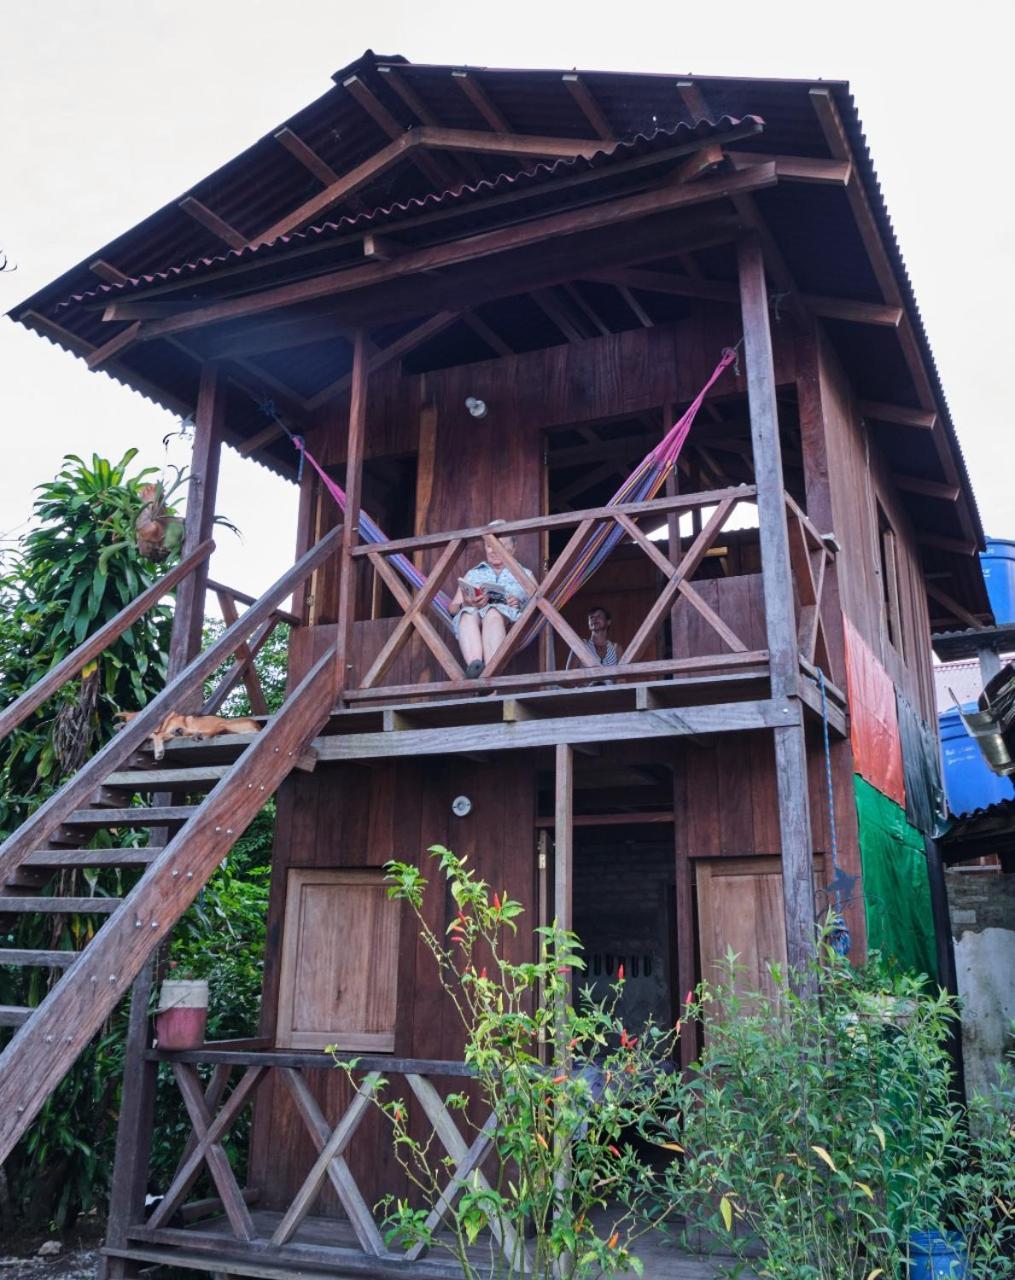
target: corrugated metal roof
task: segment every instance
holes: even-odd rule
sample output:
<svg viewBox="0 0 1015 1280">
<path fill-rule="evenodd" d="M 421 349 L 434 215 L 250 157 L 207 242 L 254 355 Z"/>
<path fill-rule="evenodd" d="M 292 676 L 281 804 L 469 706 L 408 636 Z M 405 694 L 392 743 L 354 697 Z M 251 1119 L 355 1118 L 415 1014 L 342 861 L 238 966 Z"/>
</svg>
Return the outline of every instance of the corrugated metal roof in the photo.
<svg viewBox="0 0 1015 1280">
<path fill-rule="evenodd" d="M 335 216 L 257 250 L 231 251 L 172 202 L 46 286 L 11 313 L 33 326 L 30 310 L 45 318 L 39 331 L 79 354 L 81 341 L 100 345 L 116 332 L 92 307 L 124 290 L 98 287 L 88 265 L 99 257 L 138 282 L 132 289 L 213 284 L 213 277 L 236 271 L 280 272 L 294 255 L 333 253 L 344 237 L 373 224 L 422 223 L 433 210 L 460 209 L 456 233 L 482 225 L 484 206 L 509 184 L 530 185 L 533 199 L 546 200 L 559 174 L 574 171 L 575 161 L 519 166 L 520 173 L 498 156 L 453 156 L 445 151 L 438 158 L 463 181 L 440 192 L 413 164 L 400 164 L 366 187 Z M 737 150 L 826 158 L 831 154 L 809 95 L 815 86 L 829 90 L 842 118 L 859 176 L 916 335 L 923 362 L 937 398 L 948 446 L 968 495 L 968 479 L 933 357 L 847 83 L 693 76 L 712 116 L 734 120 L 756 115 L 766 122 L 762 139 L 737 142 Z M 587 138 L 591 130 L 562 77 L 578 73 L 625 146 L 645 145 L 697 123 L 673 76 L 586 71 L 469 68 L 492 102 L 518 132 Z M 332 88 L 283 123 L 340 175 L 388 143 L 390 137 L 344 86 L 352 75 L 365 85 L 399 126 L 406 128 L 426 121 L 392 88 L 392 76 L 400 77 L 425 113 L 446 127 L 488 129 L 450 65 L 422 65 L 368 51 L 335 74 Z M 841 189 L 781 185 L 755 198 L 802 289 L 874 302 L 883 300 L 846 198 Z M 274 130 L 192 188 L 190 193 L 245 235 L 256 235 L 324 186 L 277 141 Z M 868 383 L 858 387 L 864 399 L 886 398 L 889 390 L 913 397 L 910 377 L 893 334 L 828 323 L 850 373 Z M 109 369 L 110 374 L 169 405 L 192 398 L 196 361 L 161 341 L 129 349 Z M 885 432 L 881 436 L 895 463 L 916 474 L 940 475 L 931 433 Z M 955 595 L 978 612 L 986 603 L 975 560 L 927 549 L 928 567 L 940 565 L 957 575 Z M 305 348 L 289 362 L 303 388 L 314 386 L 313 351 Z M 940 506 L 913 513 L 948 531 L 955 514 Z M 836 252 L 813 230 L 817 222 L 832 235 Z M 608 181 L 609 161 L 598 157 L 582 163 L 603 166 L 603 182 Z M 710 253 L 701 260 L 718 261 L 717 278 L 723 278 L 724 256 Z M 982 536 L 971 496 L 968 504 L 976 536 Z M 84 305 L 59 306 L 73 295 Z M 880 384 L 886 397 L 871 394 Z"/>
<path fill-rule="evenodd" d="M 419 214 L 456 206 L 463 207 L 507 190 L 540 185 L 570 174 L 600 169 L 693 137 L 719 136 L 745 124 L 764 125 L 762 118 L 753 115 L 742 118 L 724 116 L 716 121 L 681 122 L 674 126 L 640 134 L 609 149 L 598 150 L 590 157 L 562 158 L 552 162 L 536 162 L 525 168 L 437 192 L 430 192 L 355 215 L 326 220 L 259 245 L 224 251 L 152 273 L 144 273 L 121 282 L 102 283 L 83 293 L 75 293 L 57 305 L 59 309 L 134 293 L 145 288 L 210 273 L 218 268 L 282 253 L 287 249 L 361 231 L 382 224 L 397 223 Z"/>
</svg>

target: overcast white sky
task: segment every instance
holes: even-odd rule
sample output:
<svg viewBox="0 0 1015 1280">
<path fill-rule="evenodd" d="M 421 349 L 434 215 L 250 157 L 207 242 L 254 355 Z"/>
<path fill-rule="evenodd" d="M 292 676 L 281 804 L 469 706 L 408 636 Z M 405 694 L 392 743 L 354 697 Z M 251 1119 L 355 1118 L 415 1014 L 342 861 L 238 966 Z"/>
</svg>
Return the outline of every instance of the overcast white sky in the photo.
<svg viewBox="0 0 1015 1280">
<path fill-rule="evenodd" d="M 1011 218 L 1013 171 L 1004 142 L 1011 111 L 1010 6 L 973 0 L 960 5 L 888 0 L 687 3 L 518 0 L 499 5 L 468 0 L 376 0 L 364 5 L 307 0 L 293 7 L 247 0 L 2 0 L 0 244 L 19 269 L 0 277 L 0 311 L 9 307 L 187 188 L 327 89 L 331 74 L 367 48 L 424 62 L 850 79 L 946 389 L 988 534 L 1015 537 L 1010 495 L 1013 460 L 1011 393 L 1015 257 Z M 135 444 L 146 462 L 163 465 L 162 437 L 176 426 L 173 417 L 10 321 L 0 325 L 0 537 L 13 536 L 29 514 L 33 486 L 54 474 L 67 451 L 115 456 Z M 244 543 L 222 532 L 214 576 L 256 594 L 292 560 L 295 489 L 226 450 L 218 508 L 243 529 Z"/>
</svg>

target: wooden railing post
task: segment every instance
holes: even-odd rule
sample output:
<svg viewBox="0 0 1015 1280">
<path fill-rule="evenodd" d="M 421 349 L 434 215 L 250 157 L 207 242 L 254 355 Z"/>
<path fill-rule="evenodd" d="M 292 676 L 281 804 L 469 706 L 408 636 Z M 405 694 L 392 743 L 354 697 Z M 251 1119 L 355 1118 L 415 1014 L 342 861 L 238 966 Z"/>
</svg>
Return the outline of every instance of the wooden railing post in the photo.
<svg viewBox="0 0 1015 1280">
<path fill-rule="evenodd" d="M 787 959 L 798 970 L 814 958 L 816 945 L 816 914 L 813 875 L 813 850 L 808 795 L 806 744 L 798 697 L 799 663 L 775 379 L 764 264 L 760 242 L 754 235 L 738 242 L 738 263 L 748 398 L 756 480 L 764 595 L 772 698 L 789 698 L 797 709 L 794 721 L 773 729 L 781 844 Z"/>
<path fill-rule="evenodd" d="M 205 363 L 202 368 L 195 418 L 195 435 L 191 461 L 183 553 L 184 557 L 210 537 L 214 521 L 226 396 L 226 382 L 217 363 Z M 169 655 L 167 679 L 171 680 L 200 652 L 209 564 L 205 562 L 181 584 L 177 593 Z M 197 692 L 191 696 L 187 705 L 175 709 L 181 711 L 197 711 L 202 696 Z"/>
<path fill-rule="evenodd" d="M 346 502 L 341 550 L 341 563 L 338 596 L 338 634 L 337 653 L 339 698 L 344 693 L 347 683 L 356 600 L 356 568 L 351 551 L 357 544 L 362 488 L 362 470 L 369 370 L 366 354 L 366 336 L 361 328 L 355 332 L 346 458 Z"/>
</svg>

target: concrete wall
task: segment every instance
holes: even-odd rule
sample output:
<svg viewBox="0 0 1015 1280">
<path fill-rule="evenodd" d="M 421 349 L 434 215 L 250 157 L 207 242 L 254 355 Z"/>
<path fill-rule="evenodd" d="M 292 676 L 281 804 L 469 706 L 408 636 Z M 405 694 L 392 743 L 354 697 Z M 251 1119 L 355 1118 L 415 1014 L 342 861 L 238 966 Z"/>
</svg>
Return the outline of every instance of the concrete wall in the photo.
<svg viewBox="0 0 1015 1280">
<path fill-rule="evenodd" d="M 954 941 L 959 992 L 963 1000 L 963 1046 L 968 1094 L 982 1092 L 993 1079 L 997 1064 L 1004 1053 L 1015 1048 L 1011 1025 L 1015 1017 L 1015 875 L 951 871 L 945 875 Z"/>
</svg>

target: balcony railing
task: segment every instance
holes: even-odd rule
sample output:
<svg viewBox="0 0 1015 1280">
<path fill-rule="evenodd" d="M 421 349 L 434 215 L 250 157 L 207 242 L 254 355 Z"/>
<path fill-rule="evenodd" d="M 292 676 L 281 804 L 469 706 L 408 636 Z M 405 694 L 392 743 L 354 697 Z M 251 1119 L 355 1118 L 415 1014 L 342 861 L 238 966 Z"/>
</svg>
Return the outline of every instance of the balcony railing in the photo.
<svg viewBox="0 0 1015 1280">
<path fill-rule="evenodd" d="M 752 639 L 737 617 L 725 616 L 714 583 L 695 580 L 707 556 L 718 554 L 720 536 L 729 534 L 739 509 L 756 503 L 755 486 L 742 486 L 506 522 L 496 528 L 497 537 L 572 532 L 565 546 L 548 565 L 502 643 L 477 680 L 466 680 L 456 643 L 429 607 L 439 591 L 450 586 L 466 566 L 465 551 L 490 531 L 476 528 L 424 535 L 354 548 L 354 557 L 369 564 L 401 609 L 400 617 L 362 636 L 344 696 L 350 702 L 472 692 L 501 691 L 581 684 L 607 679 L 618 683 L 764 666 L 768 658 L 755 617 Z M 622 644 L 618 666 L 600 666 L 559 605 L 559 591 L 583 553 L 591 533 L 605 525 L 620 528 L 625 546 L 641 552 L 656 572 L 659 586 L 646 591 L 645 611 Z M 820 535 L 794 506 L 800 596 L 808 612 L 800 627 L 810 655 L 814 652 L 811 636 L 820 636 L 820 597 L 827 551 Z M 680 610 L 691 611 L 697 636 L 693 647 L 673 644 L 670 656 L 659 658 L 655 653 L 667 621 Z M 396 552 L 432 562 L 422 587 L 412 594 L 390 561 Z M 396 665 L 403 669 L 411 645 L 433 664 L 427 680 L 390 679 Z M 669 545 L 655 541 L 650 533 L 668 521 L 672 533 L 693 519 L 695 531 L 686 537 L 672 536 Z M 536 671 L 507 673 L 507 666 L 534 647 Z M 557 670 L 553 655 L 556 639 L 574 656 L 569 670 Z M 504 561 L 522 582 L 524 571 L 500 543 Z"/>
</svg>

